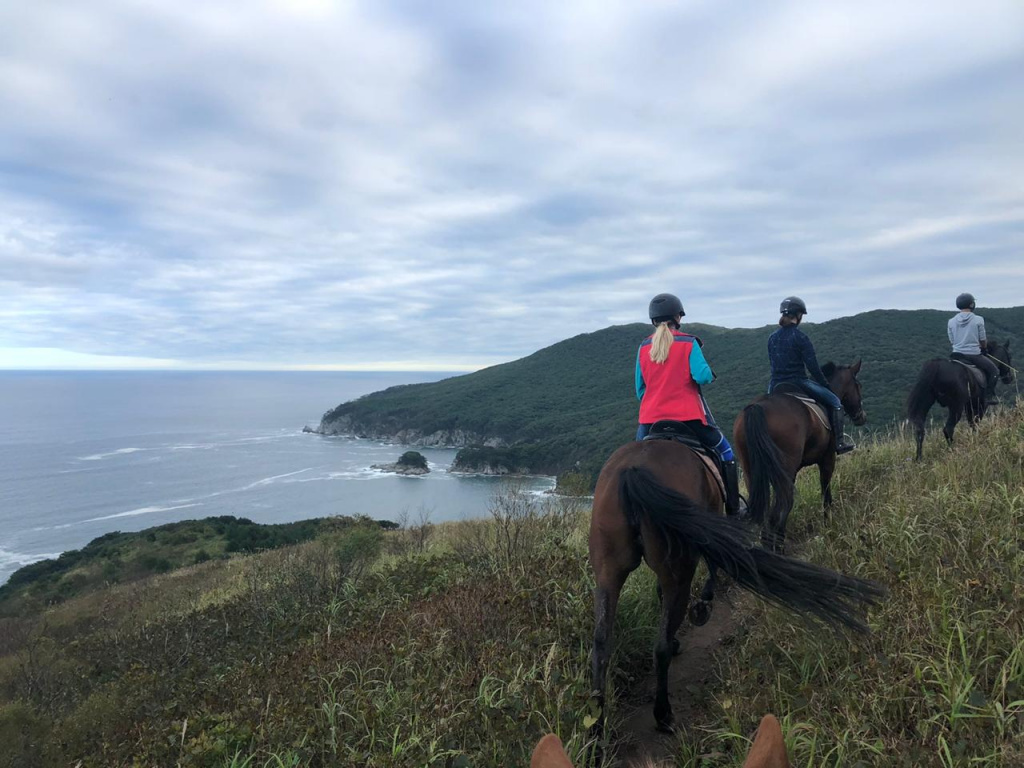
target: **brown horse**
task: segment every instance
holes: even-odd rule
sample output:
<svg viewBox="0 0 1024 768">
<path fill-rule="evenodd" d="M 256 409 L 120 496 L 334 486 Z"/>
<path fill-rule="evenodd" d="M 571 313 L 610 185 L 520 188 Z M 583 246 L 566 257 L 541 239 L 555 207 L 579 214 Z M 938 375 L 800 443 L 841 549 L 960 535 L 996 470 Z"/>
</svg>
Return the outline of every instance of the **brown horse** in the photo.
<svg viewBox="0 0 1024 768">
<path fill-rule="evenodd" d="M 717 484 L 702 460 L 687 446 L 669 439 L 628 443 L 616 451 L 602 468 L 595 491 L 589 541 L 590 562 L 595 575 L 595 628 L 592 661 L 593 694 L 598 714 L 593 735 L 600 740 L 603 728 L 606 676 L 611 650 L 612 631 L 620 593 L 629 574 L 645 560 L 657 575 L 661 600 L 661 620 L 654 651 L 656 670 L 655 722 L 659 729 L 671 731 L 673 718 L 668 692 L 668 668 L 678 644 L 674 637 L 686 613 L 691 584 L 698 562 L 703 556 L 710 570 L 721 568 L 741 586 L 767 600 L 832 625 L 866 632 L 861 612 L 884 594 L 879 585 L 753 547 L 754 532 L 739 520 L 721 515 L 723 500 Z"/>
<path fill-rule="evenodd" d="M 747 757 L 742 768 L 791 768 L 781 727 L 777 719 L 772 714 L 766 714 L 762 719 Z M 533 753 L 530 768 L 574 768 L 558 738 L 555 734 L 547 734 L 538 742 Z"/>
<path fill-rule="evenodd" d="M 753 521 L 764 526 L 762 537 L 766 545 L 781 553 L 784 549 L 787 520 L 794 502 L 795 479 L 801 468 L 817 464 L 824 510 L 832 504 L 830 485 L 836 462 L 835 444 L 831 432 L 802 402 L 786 394 L 773 394 L 758 398 L 738 415 L 734 423 L 734 446 L 745 475 L 748 492 L 748 513 Z M 831 389 L 839 398 L 846 413 L 857 426 L 864 424 L 867 418 L 862 406 L 861 387 L 857 377 L 862 365 L 860 360 L 850 366 L 837 366 L 830 362 L 821 368 Z"/>
</svg>

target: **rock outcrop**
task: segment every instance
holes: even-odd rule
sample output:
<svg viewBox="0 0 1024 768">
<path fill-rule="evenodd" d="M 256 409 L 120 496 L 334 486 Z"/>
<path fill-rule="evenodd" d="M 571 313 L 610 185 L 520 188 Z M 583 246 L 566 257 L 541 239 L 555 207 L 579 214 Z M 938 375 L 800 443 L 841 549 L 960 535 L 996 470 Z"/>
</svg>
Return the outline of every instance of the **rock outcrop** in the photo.
<svg viewBox="0 0 1024 768">
<path fill-rule="evenodd" d="M 425 457 L 421 454 L 415 451 L 407 451 L 394 464 L 376 465 L 371 465 L 371 469 L 407 476 L 419 476 L 428 474 L 430 471 L 428 463 Z"/>
</svg>

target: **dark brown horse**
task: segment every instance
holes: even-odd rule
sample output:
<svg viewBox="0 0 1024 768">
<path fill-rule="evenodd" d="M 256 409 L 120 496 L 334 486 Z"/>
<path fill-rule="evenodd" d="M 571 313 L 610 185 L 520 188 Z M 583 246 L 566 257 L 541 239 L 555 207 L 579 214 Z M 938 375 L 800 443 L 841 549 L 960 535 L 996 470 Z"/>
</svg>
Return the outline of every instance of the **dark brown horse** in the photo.
<svg viewBox="0 0 1024 768">
<path fill-rule="evenodd" d="M 738 415 L 734 423 L 734 447 L 743 468 L 748 490 L 748 513 L 753 521 L 763 526 L 763 541 L 777 551 L 784 551 L 786 526 L 794 501 L 795 480 L 800 468 L 818 465 L 824 509 L 832 504 L 830 485 L 835 466 L 836 456 L 833 434 L 802 402 L 786 394 L 774 394 L 758 398 Z M 846 413 L 857 426 L 864 424 L 867 418 L 862 406 L 860 382 L 856 379 L 862 366 L 859 360 L 851 366 L 837 366 L 830 362 L 821 368 L 830 388 L 839 398 Z"/>
<path fill-rule="evenodd" d="M 668 668 L 678 644 L 674 637 L 686 613 L 692 578 L 701 557 L 711 569 L 722 568 L 742 587 L 769 601 L 833 625 L 866 631 L 861 612 L 882 597 L 879 585 L 753 547 L 754 532 L 742 522 L 722 515 L 723 501 L 718 485 L 703 462 L 689 447 L 670 440 L 633 442 L 618 449 L 603 467 L 596 486 L 589 540 L 590 560 L 595 576 L 595 628 L 592 667 L 593 694 L 599 711 L 594 735 L 602 734 L 607 669 L 611 652 L 612 630 L 620 594 L 627 577 L 644 559 L 657 575 L 661 600 L 661 620 L 654 651 L 657 681 L 654 714 L 658 729 L 671 730 L 673 716 L 668 694 Z"/>
<path fill-rule="evenodd" d="M 988 405 L 985 388 L 963 364 L 948 359 L 936 358 L 924 363 L 917 380 L 908 398 L 907 410 L 909 419 L 915 429 L 916 447 L 916 459 L 921 459 L 926 419 L 929 410 L 935 402 L 948 409 L 948 416 L 942 432 L 951 445 L 956 426 L 964 415 L 972 426 L 983 416 Z M 1002 382 L 1008 386 L 1013 380 L 1013 370 L 1011 366 L 1010 344 L 1008 339 L 1004 344 L 989 343 L 987 355 L 998 365 Z"/>
</svg>

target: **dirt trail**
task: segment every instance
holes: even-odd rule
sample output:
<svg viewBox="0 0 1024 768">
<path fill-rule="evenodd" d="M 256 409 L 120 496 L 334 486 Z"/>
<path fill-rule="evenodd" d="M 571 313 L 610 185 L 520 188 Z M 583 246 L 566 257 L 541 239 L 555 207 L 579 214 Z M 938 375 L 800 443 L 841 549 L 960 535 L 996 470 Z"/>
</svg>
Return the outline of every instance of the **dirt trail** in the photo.
<svg viewBox="0 0 1024 768">
<path fill-rule="evenodd" d="M 674 659 L 669 670 L 669 692 L 678 732 L 694 719 L 709 694 L 706 687 L 712 676 L 714 654 L 723 641 L 737 630 L 738 620 L 729 601 L 736 596 L 723 591 L 716 596 L 713 613 L 708 623 L 701 627 L 695 627 L 686 622 L 677 635 L 680 641 L 680 652 Z M 655 729 L 653 711 L 654 675 L 652 671 L 628 703 L 633 707 L 616 733 L 620 766 L 633 766 L 648 757 L 658 763 L 672 759 L 677 751 L 677 736 L 660 733 Z"/>
</svg>

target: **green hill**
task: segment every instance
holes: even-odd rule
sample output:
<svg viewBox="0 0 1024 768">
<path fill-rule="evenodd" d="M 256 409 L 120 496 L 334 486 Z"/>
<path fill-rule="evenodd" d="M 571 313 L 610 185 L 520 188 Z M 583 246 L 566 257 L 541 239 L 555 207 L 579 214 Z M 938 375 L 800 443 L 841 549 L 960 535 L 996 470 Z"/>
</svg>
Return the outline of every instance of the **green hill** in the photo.
<svg viewBox="0 0 1024 768">
<path fill-rule="evenodd" d="M 611 450 L 634 435 L 637 410 L 633 389 L 634 362 L 638 343 L 651 331 L 645 324 L 614 326 L 565 340 L 519 360 L 439 382 L 394 387 L 338 406 L 324 415 L 319 431 L 328 434 L 353 434 L 419 444 L 470 446 L 488 445 L 499 450 L 472 453 L 509 466 L 555 475 L 575 468 L 593 476 Z M 946 323 L 952 312 L 935 310 L 877 310 L 820 324 L 806 323 L 802 326 L 814 342 L 821 362 L 849 363 L 863 358 L 861 378 L 870 428 L 886 427 L 902 417 L 906 397 L 924 360 L 947 354 Z M 705 353 L 719 378 L 704 391 L 719 423 L 729 435 L 735 414 L 768 386 L 767 338 L 776 326 L 753 329 L 729 329 L 705 325 L 688 325 L 683 328 L 703 338 Z M 1011 339 L 1013 348 L 1024 349 L 1024 307 L 979 310 L 993 340 Z"/>
<path fill-rule="evenodd" d="M 111 532 L 94 539 L 81 549 L 67 551 L 56 558 L 42 560 L 20 568 L 0 588 L 0 617 L 28 613 L 117 584 L 125 584 L 186 566 L 228 557 L 232 554 L 271 550 L 304 542 L 366 522 L 360 519 L 341 517 L 323 518 L 276 524 L 257 524 L 245 518 L 220 516 L 175 522 L 137 532 Z M 375 524 L 385 529 L 395 527 L 394 523 L 379 521 Z"/>
</svg>

